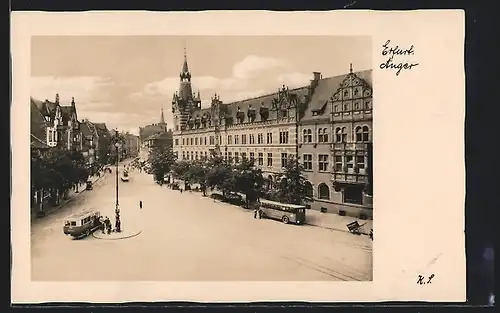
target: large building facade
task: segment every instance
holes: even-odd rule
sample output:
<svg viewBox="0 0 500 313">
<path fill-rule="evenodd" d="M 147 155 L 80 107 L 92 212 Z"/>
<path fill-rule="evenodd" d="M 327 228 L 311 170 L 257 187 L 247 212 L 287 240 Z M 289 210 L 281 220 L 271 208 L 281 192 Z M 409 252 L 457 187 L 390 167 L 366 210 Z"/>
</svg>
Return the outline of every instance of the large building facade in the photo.
<svg viewBox="0 0 500 313">
<path fill-rule="evenodd" d="M 199 92 L 194 94 L 187 59 L 184 55 L 179 90 L 172 97 L 172 109 L 174 122 L 173 139 L 173 150 L 179 160 L 195 160 L 214 155 L 222 156 L 237 163 L 243 158 L 254 159 L 256 166 L 260 167 L 264 173 L 265 178 L 272 181 L 274 176 L 279 173 L 290 157 L 297 157 L 304 166 L 307 179 L 308 194 L 315 200 L 310 204 L 311 208 L 328 212 L 365 218 L 372 218 L 371 183 L 370 169 L 372 133 L 372 88 L 371 71 L 353 72 L 352 65 L 349 74 L 324 79 L 319 72 L 314 72 L 309 85 L 294 90 L 282 85 L 275 93 L 225 104 L 217 93 L 212 97 L 210 107 L 201 109 L 201 98 Z"/>
<path fill-rule="evenodd" d="M 310 205 L 315 209 L 339 214 L 365 218 L 372 218 L 372 135 L 372 111 L 373 107 L 371 70 L 353 73 L 352 67 L 347 75 L 319 79 L 304 115 L 300 121 L 299 155 L 304 167 L 309 184 L 309 192 L 315 201 Z"/>
</svg>

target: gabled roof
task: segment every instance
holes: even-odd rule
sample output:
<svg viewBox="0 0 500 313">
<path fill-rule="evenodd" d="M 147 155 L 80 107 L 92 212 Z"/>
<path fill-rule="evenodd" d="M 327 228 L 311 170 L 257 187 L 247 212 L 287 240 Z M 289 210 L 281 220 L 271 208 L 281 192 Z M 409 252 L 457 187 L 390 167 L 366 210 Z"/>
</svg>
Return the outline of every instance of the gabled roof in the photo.
<svg viewBox="0 0 500 313">
<path fill-rule="evenodd" d="M 165 125 L 161 125 L 153 124 L 152 125 L 148 125 L 139 128 L 139 137 L 141 140 L 142 141 L 146 140 L 151 136 L 158 133 L 162 133 L 166 131 L 165 129 Z"/>
<path fill-rule="evenodd" d="M 45 116 L 49 116 L 54 117 L 58 104 L 54 102 L 47 100 L 43 101 L 35 100 L 33 101 L 39 110 L 41 114 Z"/>
<path fill-rule="evenodd" d="M 84 122 L 80 123 L 80 130 L 82 134 L 82 136 L 86 137 L 90 137 L 94 135 L 94 131 L 89 127 L 91 127 L 88 122 Z"/>
<path fill-rule="evenodd" d="M 362 84 L 367 86 L 372 87 L 372 70 L 367 70 L 365 71 L 355 72 L 337 76 L 326 78 L 319 80 L 317 86 L 315 87 L 308 105 L 308 108 L 305 113 L 304 118 L 305 119 L 329 118 L 329 115 L 324 115 L 314 116 L 312 111 L 321 110 L 326 105 L 327 105 L 333 95 L 338 92 L 345 80 L 350 78 L 355 79 L 357 78 L 361 80 Z"/>
<path fill-rule="evenodd" d="M 31 134 L 35 136 L 37 138 L 43 141 L 43 138 L 46 138 L 46 132 L 47 122 L 46 122 L 44 117 L 38 108 L 38 105 L 42 103 L 43 102 L 31 98 L 30 105 L 30 130 Z"/>
<path fill-rule="evenodd" d="M 152 140 L 168 140 L 173 138 L 173 135 L 171 131 L 166 131 L 168 132 L 157 133 L 150 136 L 145 139 L 145 141 Z"/>
<path fill-rule="evenodd" d="M 96 129 L 100 137 L 108 137 L 110 136 L 109 131 L 105 123 L 92 123 L 92 124 Z"/>
<path fill-rule="evenodd" d="M 72 106 L 60 106 L 61 113 L 63 124 L 67 125 L 67 124 L 71 119 L 73 114 L 76 114 L 76 111 L 74 107 Z"/>
<path fill-rule="evenodd" d="M 32 148 L 41 149 L 46 149 L 51 148 L 45 142 L 32 134 L 30 136 L 30 144 Z"/>
</svg>

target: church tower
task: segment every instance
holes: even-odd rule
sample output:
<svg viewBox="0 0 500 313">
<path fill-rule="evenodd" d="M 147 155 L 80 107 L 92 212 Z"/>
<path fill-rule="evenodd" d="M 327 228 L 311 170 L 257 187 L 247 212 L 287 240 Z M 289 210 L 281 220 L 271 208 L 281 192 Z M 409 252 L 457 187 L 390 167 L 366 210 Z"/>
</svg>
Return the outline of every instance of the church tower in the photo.
<svg viewBox="0 0 500 313">
<path fill-rule="evenodd" d="M 187 121 L 192 114 L 197 110 L 201 109 L 201 102 L 200 97 L 193 93 L 191 82 L 191 72 L 190 74 L 187 58 L 186 48 L 184 48 L 184 60 L 183 64 L 182 69 L 179 76 L 180 80 L 180 83 L 178 92 L 174 93 L 172 100 L 172 109 L 174 120 L 174 127 L 175 131 L 182 131 L 186 126 Z"/>
<path fill-rule="evenodd" d="M 163 104 L 161 107 L 161 113 L 160 120 L 158 124 L 160 126 L 161 126 L 166 132 L 168 128 L 167 127 L 167 123 L 165 121 L 163 108 Z"/>
</svg>

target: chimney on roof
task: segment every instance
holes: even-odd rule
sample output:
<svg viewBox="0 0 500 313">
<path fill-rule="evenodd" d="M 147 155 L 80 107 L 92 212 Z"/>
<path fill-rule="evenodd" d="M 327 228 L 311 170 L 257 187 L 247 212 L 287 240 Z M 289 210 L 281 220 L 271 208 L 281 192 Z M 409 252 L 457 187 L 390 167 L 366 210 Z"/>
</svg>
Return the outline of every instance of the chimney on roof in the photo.
<svg viewBox="0 0 500 313">
<path fill-rule="evenodd" d="M 310 85 L 308 89 L 308 99 L 310 99 L 314 91 L 314 90 L 318 84 L 320 79 L 321 79 L 321 73 L 319 72 L 313 72 L 313 78 L 310 82 Z"/>
<path fill-rule="evenodd" d="M 313 72 L 314 77 L 313 80 L 315 81 L 319 81 L 321 78 L 321 72 Z"/>
</svg>

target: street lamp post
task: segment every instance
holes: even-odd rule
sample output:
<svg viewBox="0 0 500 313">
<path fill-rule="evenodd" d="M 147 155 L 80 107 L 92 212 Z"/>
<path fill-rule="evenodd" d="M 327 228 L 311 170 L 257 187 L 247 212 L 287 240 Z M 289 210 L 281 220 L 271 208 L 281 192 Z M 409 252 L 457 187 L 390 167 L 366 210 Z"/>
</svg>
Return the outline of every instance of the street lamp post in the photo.
<svg viewBox="0 0 500 313">
<path fill-rule="evenodd" d="M 117 232 L 121 232 L 121 222 L 120 218 L 119 199 L 119 179 L 118 175 L 119 167 L 119 149 L 120 145 L 118 141 L 118 130 L 116 130 L 116 140 L 115 144 L 116 152 L 116 197 L 115 212 L 116 216 L 115 217 L 116 221 L 115 224 L 115 228 Z"/>
</svg>

